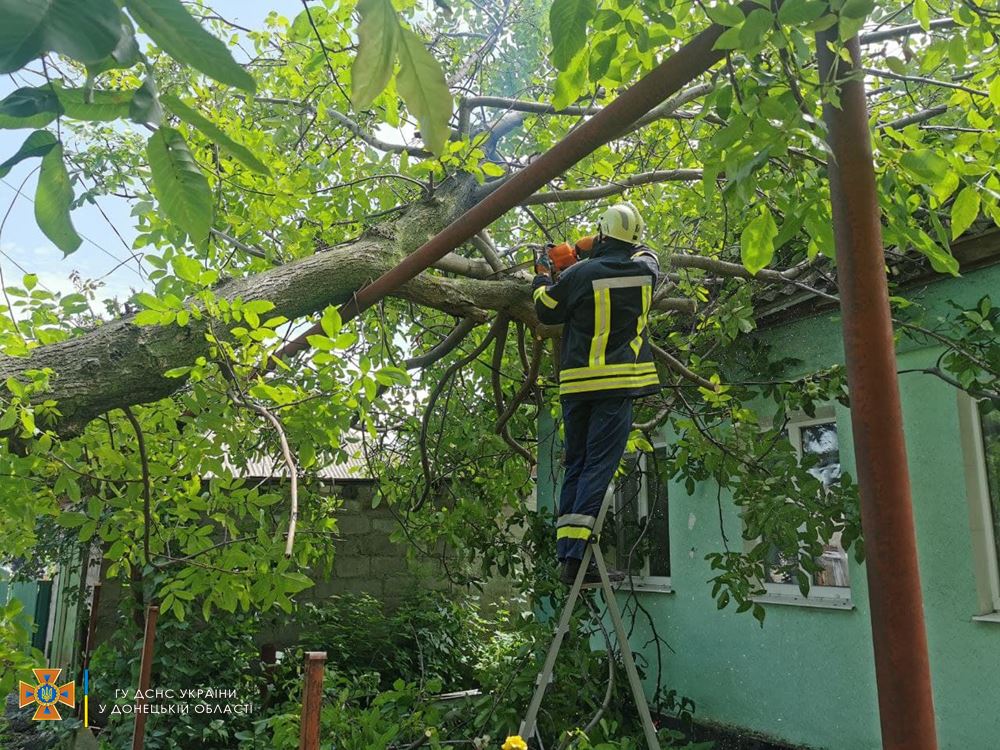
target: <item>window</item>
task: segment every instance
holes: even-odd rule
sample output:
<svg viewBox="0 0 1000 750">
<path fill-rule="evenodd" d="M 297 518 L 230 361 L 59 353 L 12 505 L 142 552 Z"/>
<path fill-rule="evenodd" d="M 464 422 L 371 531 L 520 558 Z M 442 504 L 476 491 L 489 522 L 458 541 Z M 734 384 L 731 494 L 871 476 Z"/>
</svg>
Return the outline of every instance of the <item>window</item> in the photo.
<svg viewBox="0 0 1000 750">
<path fill-rule="evenodd" d="M 844 608 L 851 608 L 848 555 L 841 545 L 840 531 L 824 543 L 824 553 L 815 561 L 822 567 L 822 571 L 811 574 L 809 596 L 803 598 L 796 580 L 787 567 L 787 562 L 775 549 L 772 554 L 764 583 L 767 595 L 759 598 L 766 601 Z M 818 456 L 818 464 L 807 470 L 828 489 L 839 481 L 841 473 L 838 426 L 831 409 L 827 409 L 828 414 L 816 419 L 801 419 L 789 423 L 787 433 L 800 458 L 804 455 Z"/>
<path fill-rule="evenodd" d="M 1000 621 L 1000 411 L 988 409 L 963 393 L 959 393 L 960 423 L 965 460 L 967 491 L 977 584 L 978 604 L 977 619 Z"/>
<path fill-rule="evenodd" d="M 666 448 L 657 446 L 652 454 L 631 454 L 625 457 L 625 471 L 615 482 L 613 517 L 608 527 L 614 542 L 614 565 L 630 574 L 636 589 L 669 591 L 671 582 L 669 527 L 666 464 Z"/>
</svg>

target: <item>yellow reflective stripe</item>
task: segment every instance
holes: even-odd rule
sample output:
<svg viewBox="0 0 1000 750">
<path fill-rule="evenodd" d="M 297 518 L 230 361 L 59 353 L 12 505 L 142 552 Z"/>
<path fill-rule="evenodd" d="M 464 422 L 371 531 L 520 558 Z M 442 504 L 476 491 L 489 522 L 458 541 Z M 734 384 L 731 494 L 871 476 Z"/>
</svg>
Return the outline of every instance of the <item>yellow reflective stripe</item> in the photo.
<svg viewBox="0 0 1000 750">
<path fill-rule="evenodd" d="M 641 290 L 642 292 L 642 311 L 637 321 L 637 335 L 630 345 L 634 352 L 636 357 L 639 357 L 642 341 L 642 334 L 647 323 L 648 313 L 651 303 L 651 298 L 652 286 L 643 286 Z"/>
<path fill-rule="evenodd" d="M 566 538 L 588 540 L 592 534 L 591 529 L 579 527 L 565 526 L 557 529 L 557 540 Z"/>
<path fill-rule="evenodd" d="M 557 307 L 558 303 L 555 299 L 548 294 L 546 288 L 540 285 L 533 293 L 533 297 L 536 302 L 540 301 L 547 307 L 553 309 Z"/>
<path fill-rule="evenodd" d="M 565 394 L 606 390 L 622 388 L 635 388 L 659 384 L 658 375 L 654 373 L 649 375 L 630 377 L 611 378 L 577 381 L 560 384 L 560 395 Z"/>
<path fill-rule="evenodd" d="M 595 310 L 594 333 L 591 343 L 589 362 L 591 366 L 601 366 L 605 364 L 606 351 L 610 332 L 611 314 L 611 303 L 610 288 L 594 288 L 594 306 Z"/>
<path fill-rule="evenodd" d="M 560 380 L 564 381 L 615 375 L 626 376 L 632 376 L 657 372 L 654 362 L 632 363 L 613 364 L 596 367 L 583 367 L 562 369 L 559 374 Z"/>
</svg>

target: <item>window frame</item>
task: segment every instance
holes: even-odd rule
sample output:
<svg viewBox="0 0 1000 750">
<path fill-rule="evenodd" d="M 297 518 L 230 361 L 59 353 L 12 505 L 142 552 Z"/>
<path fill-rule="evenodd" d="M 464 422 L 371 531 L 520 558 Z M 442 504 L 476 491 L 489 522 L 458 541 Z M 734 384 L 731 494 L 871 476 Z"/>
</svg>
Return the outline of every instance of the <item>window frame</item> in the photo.
<svg viewBox="0 0 1000 750">
<path fill-rule="evenodd" d="M 829 609 L 854 610 L 852 586 L 840 587 L 811 584 L 808 597 L 803 596 L 797 584 L 760 581 L 766 593 L 752 597 L 755 602 Z M 815 418 L 804 415 L 791 416 L 786 426 L 788 438 L 795 450 L 800 462 L 802 457 L 802 443 L 801 436 L 803 428 L 823 424 L 832 424 L 837 427 L 838 443 L 841 436 L 840 424 L 833 405 L 817 408 Z M 761 540 L 746 543 L 751 547 Z"/>
<path fill-rule="evenodd" d="M 650 565 L 649 556 L 644 555 L 639 573 L 631 576 L 626 571 L 626 581 L 630 580 L 635 591 L 655 593 L 674 593 L 672 575 L 668 576 L 650 575 L 649 570 Z M 636 506 L 637 524 L 645 519 L 647 523 L 650 515 L 649 506 L 649 479 L 651 472 L 647 470 L 647 460 L 649 453 L 645 451 L 637 451 L 638 455 L 637 464 L 640 471 L 640 482 Z M 670 534 L 669 494 L 669 482 L 666 488 L 667 504 L 667 529 L 668 539 Z M 654 451 L 668 448 L 667 442 L 662 440 L 652 443 Z M 614 497 L 617 493 L 613 492 L 611 501 L 615 502 Z"/>
<path fill-rule="evenodd" d="M 959 424 L 966 486 L 966 491 L 977 594 L 977 610 L 973 617 L 976 621 L 1000 622 L 1000 557 L 993 527 L 993 513 L 986 467 L 985 445 L 978 402 L 963 391 L 958 391 Z"/>
</svg>

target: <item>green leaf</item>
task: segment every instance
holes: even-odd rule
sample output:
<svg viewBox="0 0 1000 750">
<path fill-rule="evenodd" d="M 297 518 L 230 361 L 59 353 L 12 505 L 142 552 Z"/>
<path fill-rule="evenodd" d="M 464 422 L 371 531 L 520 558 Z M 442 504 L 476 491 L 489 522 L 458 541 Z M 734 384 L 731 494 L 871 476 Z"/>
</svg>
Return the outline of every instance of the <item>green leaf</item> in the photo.
<svg viewBox="0 0 1000 750">
<path fill-rule="evenodd" d="M 49 85 L 37 88 L 27 87 L 19 88 L 0 101 L 0 129 L 31 128 L 43 127 L 53 121 L 63 110 L 57 96 Z"/>
<path fill-rule="evenodd" d="M 744 267 L 754 276 L 771 262 L 774 252 L 774 240 L 778 233 L 777 226 L 769 209 L 764 207 L 759 215 L 749 222 L 741 235 L 741 257 Z"/>
<path fill-rule="evenodd" d="M 774 20 L 774 16 L 770 11 L 759 8 L 749 14 L 740 31 L 740 38 L 741 46 L 748 49 L 753 49 L 761 44 L 765 35 L 772 27 Z"/>
<path fill-rule="evenodd" d="M 893 72 L 902 75 L 906 73 L 906 66 L 905 61 L 897 57 L 889 56 L 885 58 L 885 65 Z"/>
<path fill-rule="evenodd" d="M 351 69 L 352 104 L 358 110 L 368 108 L 375 98 L 384 90 L 392 76 L 397 50 L 400 28 L 397 16 L 390 0 L 361 0 L 357 6 L 361 19 L 358 28 L 358 52 Z"/>
<path fill-rule="evenodd" d="M 980 194 L 973 186 L 967 186 L 959 193 L 951 207 L 951 235 L 953 240 L 957 238 L 968 229 L 979 215 L 980 205 Z"/>
<path fill-rule="evenodd" d="M 121 35 L 120 12 L 114 0 L 0 0 L 0 69 L 0 73 L 14 72 L 32 60 L 49 51 L 60 53 L 84 63 L 95 63 L 108 56 L 118 43 Z"/>
<path fill-rule="evenodd" d="M 853 18 L 842 15 L 839 19 L 838 38 L 844 42 L 858 35 L 866 20 L 865 17 Z"/>
<path fill-rule="evenodd" d="M 151 124 L 158 127 L 162 123 L 163 113 L 159 98 L 155 81 L 152 76 L 147 76 L 138 90 L 135 91 L 129 106 L 128 117 L 136 122 Z"/>
<path fill-rule="evenodd" d="M 97 62 L 87 65 L 87 70 L 90 77 L 95 77 L 101 73 L 117 69 L 127 69 L 139 63 L 143 58 L 138 46 L 133 25 L 126 15 L 121 14 L 121 29 L 119 41 L 108 57 Z"/>
<path fill-rule="evenodd" d="M 65 116 L 74 119 L 86 121 L 99 121 L 108 122 L 126 118 L 129 113 L 129 106 L 136 91 L 130 90 L 90 90 L 83 88 L 65 88 L 55 83 L 53 88 L 64 111 Z"/>
<path fill-rule="evenodd" d="M 806 23 L 817 19 L 825 13 L 827 5 L 823 0 L 788 0 L 781 5 L 777 16 L 780 23 L 791 25 Z"/>
<path fill-rule="evenodd" d="M 740 35 L 741 27 L 734 27 L 728 29 L 720 35 L 713 47 L 714 50 L 725 50 L 736 49 L 741 46 Z"/>
<path fill-rule="evenodd" d="M 84 524 L 87 520 L 87 516 L 83 513 L 79 512 L 63 512 L 56 517 L 56 521 L 59 526 L 69 529 L 78 528 Z"/>
<path fill-rule="evenodd" d="M 957 34 L 951 38 L 948 47 L 948 56 L 950 61 L 955 65 L 961 67 L 966 64 L 968 56 L 967 50 L 963 36 Z"/>
<path fill-rule="evenodd" d="M 432 152 L 439 155 L 443 152 L 450 133 L 449 122 L 452 112 L 452 98 L 440 64 L 429 52 L 420 38 L 409 29 L 400 29 L 400 70 L 397 76 L 397 88 L 409 111 L 417 118 L 423 140 Z"/>
<path fill-rule="evenodd" d="M 724 2 L 712 7 L 706 7 L 705 9 L 708 16 L 714 23 L 728 27 L 738 26 L 744 22 L 745 16 L 742 10 L 736 5 L 730 5 Z"/>
<path fill-rule="evenodd" d="M 939 273 L 946 273 L 956 276 L 959 274 L 959 264 L 956 258 L 949 252 L 942 248 L 925 234 L 921 233 L 923 235 L 920 242 L 916 244 L 917 249 L 927 257 L 930 262 L 933 269 Z"/>
<path fill-rule="evenodd" d="M 18 151 L 0 165 L 0 178 L 6 176 L 15 165 L 25 159 L 35 157 L 44 157 L 57 143 L 55 136 L 50 131 L 38 130 L 31 133 L 22 144 Z"/>
<path fill-rule="evenodd" d="M 172 265 L 178 278 L 193 283 L 198 283 L 203 269 L 201 263 L 194 259 L 183 255 L 176 255 L 172 260 Z"/>
<path fill-rule="evenodd" d="M 566 70 L 575 56 L 587 43 L 587 26 L 598 10 L 596 0 L 554 0 L 549 13 L 550 30 L 553 43 L 552 62 L 558 70 Z"/>
<path fill-rule="evenodd" d="M 949 168 L 947 160 L 927 148 L 905 152 L 900 159 L 901 166 L 917 178 L 924 184 L 932 185 L 943 179 Z"/>
<path fill-rule="evenodd" d="M 179 62 L 189 65 L 204 74 L 222 83 L 240 88 L 251 93 L 256 89 L 255 81 L 233 58 L 226 45 L 203 28 L 190 14 L 179 0 L 125 0 L 125 6 L 142 29 L 160 47 Z"/>
<path fill-rule="evenodd" d="M 588 76 L 591 81 L 598 81 L 606 75 L 617 50 L 618 36 L 603 37 L 591 47 L 588 65 Z"/>
<path fill-rule="evenodd" d="M 316 350 L 325 351 L 332 351 L 334 348 L 334 342 L 325 336 L 317 335 L 310 335 L 306 337 L 309 345 Z"/>
<path fill-rule="evenodd" d="M 74 195 L 63 159 L 63 149 L 61 144 L 56 144 L 43 156 L 35 197 L 35 218 L 40 229 L 53 243 L 67 255 L 77 250 L 82 241 L 73 226 L 70 217 L 70 208 Z"/>
<path fill-rule="evenodd" d="M 164 94 L 161 99 L 168 109 L 182 120 L 197 129 L 250 169 L 261 174 L 270 174 L 269 168 L 264 164 L 246 147 L 233 140 L 213 122 L 172 94 Z"/>
<path fill-rule="evenodd" d="M 875 4 L 875 0 L 846 0 L 840 11 L 841 16 L 854 19 L 864 19 L 874 10 Z"/>
<path fill-rule="evenodd" d="M 327 337 L 333 338 L 338 334 L 342 326 L 342 319 L 336 307 L 330 306 L 325 309 L 321 319 L 321 326 Z"/>
<path fill-rule="evenodd" d="M 160 299 L 153 295 L 146 292 L 139 292 L 134 296 L 134 300 L 145 307 L 152 310 L 159 311 L 166 311 L 170 309 L 167 305 L 163 303 Z"/>
<path fill-rule="evenodd" d="M 990 99 L 996 112 L 1000 114 L 1000 76 L 995 76 L 991 82 L 988 90 Z"/>
<path fill-rule="evenodd" d="M 207 240 L 212 221 L 212 197 L 208 181 L 196 163 L 180 133 L 166 126 L 162 126 L 148 139 L 147 154 L 151 171 L 154 191 L 167 218 L 188 234 L 193 242 L 200 245 Z"/>
<path fill-rule="evenodd" d="M 132 321 L 134 325 L 138 326 L 159 325 L 165 314 L 152 310 L 142 310 L 136 314 Z"/>
<path fill-rule="evenodd" d="M 917 20 L 924 31 L 929 31 L 930 27 L 930 21 L 929 8 L 926 0 L 915 0 L 913 7 L 913 17 Z"/>
<path fill-rule="evenodd" d="M 585 52 L 581 51 L 573 60 L 568 69 L 559 73 L 556 79 L 554 94 L 552 102 L 553 107 L 559 111 L 578 99 L 587 84 L 587 70 L 584 62 L 586 58 Z"/>
</svg>

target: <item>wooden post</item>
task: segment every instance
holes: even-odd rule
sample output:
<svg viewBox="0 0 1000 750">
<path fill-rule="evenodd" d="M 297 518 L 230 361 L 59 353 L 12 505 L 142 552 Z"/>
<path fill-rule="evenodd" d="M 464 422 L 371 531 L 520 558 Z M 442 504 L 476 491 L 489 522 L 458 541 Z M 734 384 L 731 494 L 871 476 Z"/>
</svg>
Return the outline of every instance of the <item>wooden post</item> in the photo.
<svg viewBox="0 0 1000 750">
<path fill-rule="evenodd" d="M 149 605 L 147 609 L 139 681 L 140 696 L 135 703 L 135 720 L 132 744 L 132 750 L 143 750 L 146 715 L 144 708 L 146 704 L 145 694 L 150 685 L 156 627 L 159 609 L 157 605 Z"/>
<path fill-rule="evenodd" d="M 302 705 L 300 740 L 300 750 L 319 750 L 320 744 L 320 720 L 325 663 L 327 658 L 326 652 L 307 652 L 305 658 L 305 675 Z"/>
</svg>

